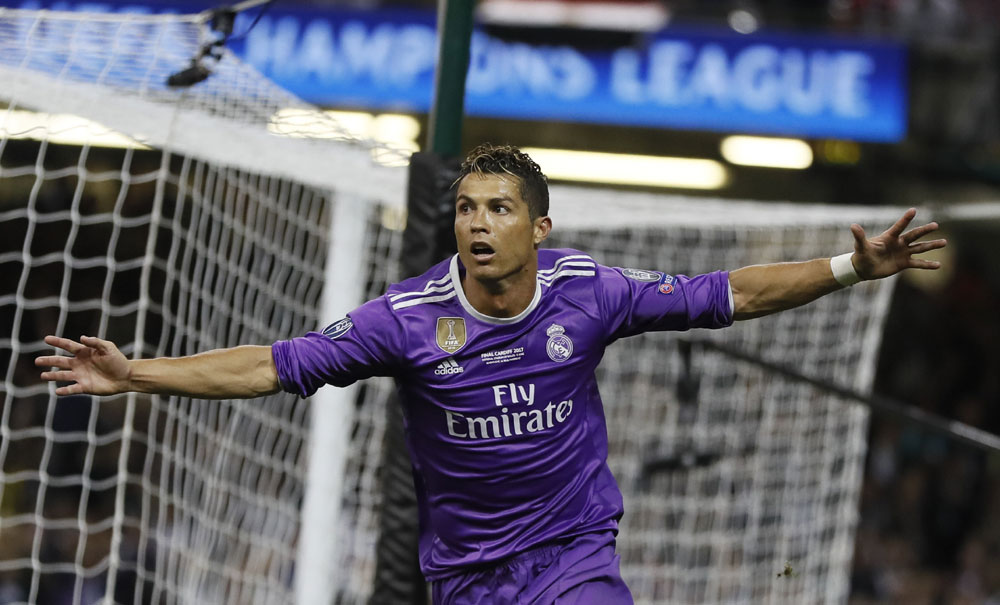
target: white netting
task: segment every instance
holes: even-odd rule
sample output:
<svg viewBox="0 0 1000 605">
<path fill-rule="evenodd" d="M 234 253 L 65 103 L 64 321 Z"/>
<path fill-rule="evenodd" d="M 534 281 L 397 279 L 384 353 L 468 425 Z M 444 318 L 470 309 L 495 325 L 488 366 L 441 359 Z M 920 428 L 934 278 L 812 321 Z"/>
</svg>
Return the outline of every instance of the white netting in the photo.
<svg viewBox="0 0 1000 605">
<path fill-rule="evenodd" d="M 846 603 L 865 452 L 868 412 L 864 407 L 716 352 L 693 350 L 693 373 L 700 384 L 694 401 L 684 400 L 677 391 L 684 372 L 675 334 L 649 334 L 620 341 L 608 349 L 598 373 L 609 427 L 610 464 L 624 492 L 626 511 L 618 544 L 623 573 L 638 603 L 710 604 L 715 603 Z M 869 233 L 878 233 L 899 217 L 903 209 L 743 202 L 559 187 L 551 188 L 554 229 L 547 246 L 584 249 L 604 264 L 690 274 L 754 264 L 817 258 L 849 250 L 853 243 L 848 224 L 859 221 Z M 864 392 L 870 389 L 893 280 L 864 283 L 780 315 L 749 321 L 721 331 L 699 331 L 687 336 L 710 339 L 735 349 Z M 360 590 L 345 596 L 343 602 L 365 603 L 366 584 L 354 584 Z M 382 412 L 367 410 L 362 422 L 381 422 Z M 339 582 L 350 582 L 348 568 L 338 573 Z"/>
<path fill-rule="evenodd" d="M 355 204 L 367 223 L 365 244 L 356 252 L 370 297 L 394 279 L 399 233 L 382 227 L 382 213 L 400 207 L 404 173 L 375 166 L 369 159 L 395 157 L 392 150 L 360 140 L 350 146 L 295 136 L 320 131 L 325 138 L 350 138 L 332 121 L 277 88 L 227 54 L 210 80 L 188 91 L 166 89 L 166 76 L 185 67 L 206 35 L 196 17 L 87 16 L 0 10 L 0 230 L 0 366 L 5 370 L 0 428 L 0 599 L 18 602 L 92 602 L 105 594 L 116 602 L 292 602 L 292 566 L 301 522 L 309 407 L 289 396 L 220 403 L 144 396 L 55 399 L 31 362 L 48 349 L 40 340 L 45 333 L 92 334 L 116 340 L 128 356 L 176 355 L 243 343 L 264 343 L 302 333 L 337 318 L 317 317 L 335 205 Z M 836 602 L 845 601 L 867 412 L 716 353 L 694 353 L 700 385 L 696 404 L 680 403 L 674 393 L 681 368 L 673 335 L 646 335 L 614 345 L 601 367 L 614 469 L 627 498 L 620 545 L 624 571 L 639 603 Z M 606 264 L 689 273 L 847 251 L 849 221 L 880 229 L 898 214 L 884 209 L 771 205 L 553 188 L 554 245 L 581 247 Z M 869 386 L 890 284 L 863 284 L 798 310 L 705 336 L 862 390 Z M 331 571 L 341 603 L 364 603 L 371 590 L 379 497 L 375 483 L 389 383 L 371 381 L 359 388 L 336 540 L 341 557 Z M 151 148 L 107 150 L 87 144 L 109 128 Z M 678 468 L 643 475 L 642 462 L 665 458 Z M 94 123 L 66 120 L 65 114 L 84 115 Z M 57 144 L 73 134 L 83 145 Z"/>
<path fill-rule="evenodd" d="M 648 334 L 622 341 L 609 348 L 599 372 L 609 429 L 610 464 L 625 494 L 625 512 L 619 542 L 623 573 L 639 603 L 846 603 L 866 439 L 867 409 L 715 352 L 692 351 L 693 373 L 699 383 L 695 400 L 686 402 L 677 389 L 684 373 L 676 335 Z M 869 232 L 879 232 L 902 214 L 898 209 L 755 203 L 560 189 L 553 190 L 554 245 L 584 248 L 605 264 L 691 274 L 755 264 L 816 258 L 851 250 L 850 222 L 861 222 Z M 708 338 L 744 352 L 865 392 L 870 388 L 892 280 L 865 283 L 794 310 L 716 331 L 696 331 L 691 338 Z M 644 471 L 644 463 L 659 463 L 655 470 Z"/>
<path fill-rule="evenodd" d="M 64 14 L 0 9 L 0 330 L 0 366 L 4 371 L 0 440 L 0 602 L 91 603 L 103 597 L 117 603 L 291 603 L 309 442 L 309 405 L 287 394 L 248 401 L 210 402 L 172 397 L 54 397 L 51 386 L 41 383 L 32 359 L 51 350 L 41 340 L 44 334 L 95 335 L 114 340 L 128 357 L 174 356 L 239 344 L 264 344 L 317 328 L 335 207 L 347 203 L 362 219 L 365 247 L 339 256 L 360 263 L 368 291 L 381 292 L 392 275 L 399 233 L 381 227 L 382 212 L 402 205 L 404 172 L 373 163 L 400 158 L 393 150 L 369 141 L 353 141 L 336 122 L 285 93 L 227 53 L 206 82 L 188 90 L 171 90 L 164 84 L 168 75 L 186 67 L 207 35 L 198 18 Z M 352 535 L 339 537 L 346 560 L 361 561 L 354 551 L 371 552 L 372 505 L 356 495 L 371 492 L 372 469 L 353 464 L 346 478 L 342 520 Z M 353 436 L 366 444 L 379 444 L 378 422 L 370 422 Z M 100 148 L 110 130 L 128 149 Z M 385 382 L 371 384 L 357 399 L 383 395 Z"/>
</svg>

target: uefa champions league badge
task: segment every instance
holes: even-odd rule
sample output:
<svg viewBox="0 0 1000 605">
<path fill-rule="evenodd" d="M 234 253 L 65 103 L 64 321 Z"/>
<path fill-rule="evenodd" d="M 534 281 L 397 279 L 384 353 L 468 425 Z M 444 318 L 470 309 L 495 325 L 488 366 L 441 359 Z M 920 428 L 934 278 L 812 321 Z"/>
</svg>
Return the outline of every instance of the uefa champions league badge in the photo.
<svg viewBox="0 0 1000 605">
<path fill-rule="evenodd" d="M 569 359 L 573 351 L 573 344 L 569 337 L 564 334 L 565 330 L 563 327 L 557 324 L 553 324 L 545 331 L 549 338 L 546 345 L 546 349 L 549 357 L 555 362 L 560 363 Z"/>
<path fill-rule="evenodd" d="M 674 290 L 674 277 L 663 273 L 663 277 L 659 279 L 658 291 L 662 294 L 671 294 Z"/>
</svg>

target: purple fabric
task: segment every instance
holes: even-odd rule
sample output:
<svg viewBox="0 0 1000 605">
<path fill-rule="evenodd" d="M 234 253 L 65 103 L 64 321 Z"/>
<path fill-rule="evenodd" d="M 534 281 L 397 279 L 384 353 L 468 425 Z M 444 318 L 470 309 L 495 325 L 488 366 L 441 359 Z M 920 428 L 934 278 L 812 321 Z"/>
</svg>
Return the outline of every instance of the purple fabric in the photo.
<svg viewBox="0 0 1000 605">
<path fill-rule="evenodd" d="M 384 297 L 366 303 L 322 333 L 275 343 L 273 353 L 282 387 L 305 397 L 326 383 L 342 386 L 373 375 L 395 376 L 400 392 L 421 513 L 420 567 L 429 579 L 443 578 L 468 568 L 502 560 L 555 540 L 591 532 L 615 531 L 623 510 L 621 494 L 607 464 L 607 429 L 594 372 L 609 342 L 648 330 L 683 330 L 694 327 L 722 327 L 732 323 L 727 272 L 720 272 L 689 278 L 656 272 L 614 269 L 597 265 L 590 257 L 572 250 L 540 250 L 539 285 L 535 302 L 517 321 L 502 323 L 477 313 L 465 300 L 460 283 L 464 270 L 456 258 L 437 265 L 422 276 L 392 286 Z"/>
<path fill-rule="evenodd" d="M 620 558 L 615 552 L 614 536 L 610 531 L 596 534 L 585 534 L 561 543 L 539 547 L 485 569 L 471 571 L 436 581 L 431 585 L 434 605 L 527 605 L 624 605 L 634 603 L 631 594 L 620 575 Z"/>
</svg>

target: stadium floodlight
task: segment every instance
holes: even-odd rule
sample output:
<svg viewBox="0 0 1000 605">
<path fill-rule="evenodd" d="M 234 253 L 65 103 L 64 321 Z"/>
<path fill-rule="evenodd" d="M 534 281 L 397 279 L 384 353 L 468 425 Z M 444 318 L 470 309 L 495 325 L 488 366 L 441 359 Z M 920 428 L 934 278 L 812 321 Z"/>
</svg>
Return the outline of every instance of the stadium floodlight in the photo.
<svg viewBox="0 0 1000 605">
<path fill-rule="evenodd" d="M 372 139 L 384 142 L 385 144 L 398 147 L 412 153 L 419 150 L 420 123 L 412 116 L 401 114 L 379 114 L 374 117 L 368 134 Z"/>
<path fill-rule="evenodd" d="M 655 0 L 483 0 L 478 9 L 479 19 L 486 24 L 526 27 L 570 27 L 638 32 L 656 32 L 666 26 L 670 18 L 670 12 L 665 3 Z"/>
<path fill-rule="evenodd" d="M 720 162 L 708 159 L 639 155 L 538 148 L 523 149 L 540 164 L 549 179 L 608 184 L 711 190 L 724 187 L 728 181 L 728 172 Z"/>
<path fill-rule="evenodd" d="M 271 116 L 266 129 L 273 134 L 295 138 L 329 139 L 343 141 L 351 141 L 362 140 L 373 118 L 371 114 L 364 112 L 323 112 L 333 120 L 318 120 L 316 110 L 310 108 L 290 107 L 280 109 Z"/>
<path fill-rule="evenodd" d="M 420 133 L 420 123 L 410 115 L 389 113 L 377 115 L 360 111 L 325 110 L 321 114 L 331 119 L 317 119 L 317 111 L 313 109 L 294 107 L 280 109 L 273 114 L 266 129 L 273 134 L 294 138 L 326 139 L 358 142 L 373 141 L 379 143 L 372 151 L 373 158 L 382 165 L 400 167 L 408 165 L 409 155 L 420 149 L 417 140 Z"/>
<path fill-rule="evenodd" d="M 812 149 L 808 143 L 799 139 L 747 136 L 730 136 L 723 139 L 720 146 L 723 157 L 732 164 L 748 166 L 793 169 L 805 169 L 813 164 L 813 154 Z"/>
</svg>

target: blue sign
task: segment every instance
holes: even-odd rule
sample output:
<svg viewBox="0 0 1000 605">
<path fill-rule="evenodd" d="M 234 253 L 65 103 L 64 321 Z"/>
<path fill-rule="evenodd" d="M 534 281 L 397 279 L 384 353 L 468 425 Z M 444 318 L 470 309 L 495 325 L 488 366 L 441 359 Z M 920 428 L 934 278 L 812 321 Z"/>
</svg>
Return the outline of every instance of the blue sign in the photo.
<svg viewBox="0 0 1000 605">
<path fill-rule="evenodd" d="M 528 116 L 571 121 L 610 122 L 641 126 L 765 133 L 896 142 L 906 134 L 905 56 L 898 46 L 873 45 L 787 36 L 744 36 L 667 30 L 643 48 L 623 48 L 604 54 L 578 52 L 568 48 L 533 48 L 527 58 L 523 48 L 482 38 L 472 57 L 501 65 L 480 71 L 475 63 L 469 73 L 468 100 L 470 113 L 512 117 Z"/>
<path fill-rule="evenodd" d="M 473 36 L 465 107 L 471 115 L 537 120 L 608 123 L 665 128 L 694 129 L 877 141 L 898 141 L 905 136 L 907 118 L 906 51 L 898 44 L 843 38 L 763 33 L 743 36 L 732 32 L 668 28 L 638 46 L 604 50 L 582 50 L 567 46 L 534 45 L 497 39 L 477 30 Z M 434 13 L 427 11 L 362 11 L 279 5 L 272 7 L 246 35 L 233 40 L 229 46 L 246 61 L 295 94 L 315 104 L 425 113 L 430 108 L 437 46 Z M 203 10 L 205 6 L 148 3 L 144 5 L 52 3 L 53 8 L 170 12 Z M 251 16 L 243 15 L 237 23 L 237 34 L 249 27 Z"/>
</svg>

